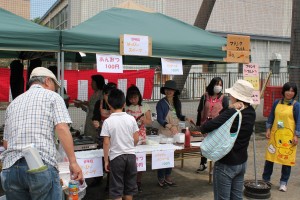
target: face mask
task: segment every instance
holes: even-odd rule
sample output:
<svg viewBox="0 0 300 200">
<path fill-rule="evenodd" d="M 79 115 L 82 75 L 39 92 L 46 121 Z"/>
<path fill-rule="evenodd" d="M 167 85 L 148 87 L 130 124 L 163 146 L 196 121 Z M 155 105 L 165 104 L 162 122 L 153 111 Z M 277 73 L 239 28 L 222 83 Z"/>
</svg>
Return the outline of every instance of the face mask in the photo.
<svg viewBox="0 0 300 200">
<path fill-rule="evenodd" d="M 217 94 L 221 92 L 222 90 L 222 86 L 214 86 L 214 93 Z"/>
</svg>

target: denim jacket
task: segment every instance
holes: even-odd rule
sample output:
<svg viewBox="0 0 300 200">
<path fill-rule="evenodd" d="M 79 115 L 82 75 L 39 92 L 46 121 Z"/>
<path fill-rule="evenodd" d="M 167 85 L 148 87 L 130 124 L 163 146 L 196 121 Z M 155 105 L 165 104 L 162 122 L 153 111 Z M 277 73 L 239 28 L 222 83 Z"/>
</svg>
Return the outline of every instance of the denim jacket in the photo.
<svg viewBox="0 0 300 200">
<path fill-rule="evenodd" d="M 295 104 L 293 106 L 293 114 L 296 126 L 296 128 L 295 132 L 298 137 L 300 137 L 300 104 L 299 102 L 295 102 Z M 270 114 L 266 123 L 266 127 L 267 129 L 270 128 L 271 130 L 275 117 L 275 109 L 278 103 L 282 103 L 283 105 L 283 99 L 278 99 L 273 103 L 272 108 Z M 294 99 L 290 100 L 290 101 L 288 105 L 292 105 Z"/>
</svg>

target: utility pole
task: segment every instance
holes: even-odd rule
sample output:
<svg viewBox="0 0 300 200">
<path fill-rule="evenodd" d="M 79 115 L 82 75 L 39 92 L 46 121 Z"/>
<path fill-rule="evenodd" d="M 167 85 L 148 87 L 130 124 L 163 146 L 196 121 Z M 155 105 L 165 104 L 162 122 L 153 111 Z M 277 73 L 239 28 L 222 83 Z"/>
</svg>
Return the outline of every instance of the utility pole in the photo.
<svg viewBox="0 0 300 200">
<path fill-rule="evenodd" d="M 200 8 L 195 21 L 194 24 L 194 26 L 198 27 L 204 30 L 205 30 L 209 20 L 211 14 L 216 0 L 203 0 Z M 177 83 L 177 88 L 178 86 L 179 91 L 182 91 L 184 87 L 184 85 L 189 74 L 191 67 L 191 65 L 186 65 L 184 66 L 183 67 L 183 75 L 178 76 L 180 75 L 175 76 L 173 80 Z"/>
<path fill-rule="evenodd" d="M 300 1 L 298 0 L 293 0 L 292 11 L 292 18 L 291 35 L 291 39 L 290 58 L 290 65 L 289 76 L 290 82 L 292 82 L 296 83 L 298 88 L 300 88 Z M 299 94 L 298 97 L 300 96 Z"/>
</svg>

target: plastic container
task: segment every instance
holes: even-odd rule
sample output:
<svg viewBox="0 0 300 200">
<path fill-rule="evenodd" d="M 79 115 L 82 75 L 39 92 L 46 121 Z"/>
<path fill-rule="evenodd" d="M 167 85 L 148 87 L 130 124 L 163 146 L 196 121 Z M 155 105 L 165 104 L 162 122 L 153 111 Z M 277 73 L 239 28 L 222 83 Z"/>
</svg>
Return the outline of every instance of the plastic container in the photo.
<svg viewBox="0 0 300 200">
<path fill-rule="evenodd" d="M 27 163 L 29 170 L 33 170 L 38 169 L 44 166 L 45 166 L 38 151 L 37 150 L 34 146 L 34 144 L 29 144 L 31 145 L 26 146 L 22 151 Z"/>
<path fill-rule="evenodd" d="M 183 133 L 179 133 L 175 135 L 174 138 L 174 142 L 178 143 L 182 143 L 181 144 L 185 142 L 185 134 Z"/>
<path fill-rule="evenodd" d="M 161 137 L 158 135 L 149 135 L 147 136 L 146 137 L 146 144 L 151 145 L 155 145 L 160 143 L 160 141 Z"/>
<path fill-rule="evenodd" d="M 160 136 L 160 143 L 163 144 L 170 144 L 174 143 L 174 138 L 172 137 L 170 137 L 160 134 L 161 138 Z"/>
</svg>

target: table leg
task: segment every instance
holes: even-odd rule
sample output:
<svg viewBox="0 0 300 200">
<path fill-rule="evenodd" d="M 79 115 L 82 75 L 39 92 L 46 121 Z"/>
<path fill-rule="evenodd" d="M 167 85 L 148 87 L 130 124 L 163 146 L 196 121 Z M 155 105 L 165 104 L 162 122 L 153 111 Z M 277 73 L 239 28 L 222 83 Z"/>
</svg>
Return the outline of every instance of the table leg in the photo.
<svg viewBox="0 0 300 200">
<path fill-rule="evenodd" d="M 181 154 L 181 168 L 183 168 L 184 164 L 184 159 L 183 158 L 184 156 L 182 152 Z"/>
<path fill-rule="evenodd" d="M 213 168 L 212 161 L 210 160 L 208 160 L 209 170 L 209 184 L 213 183 L 212 182 L 212 172 Z"/>
</svg>

